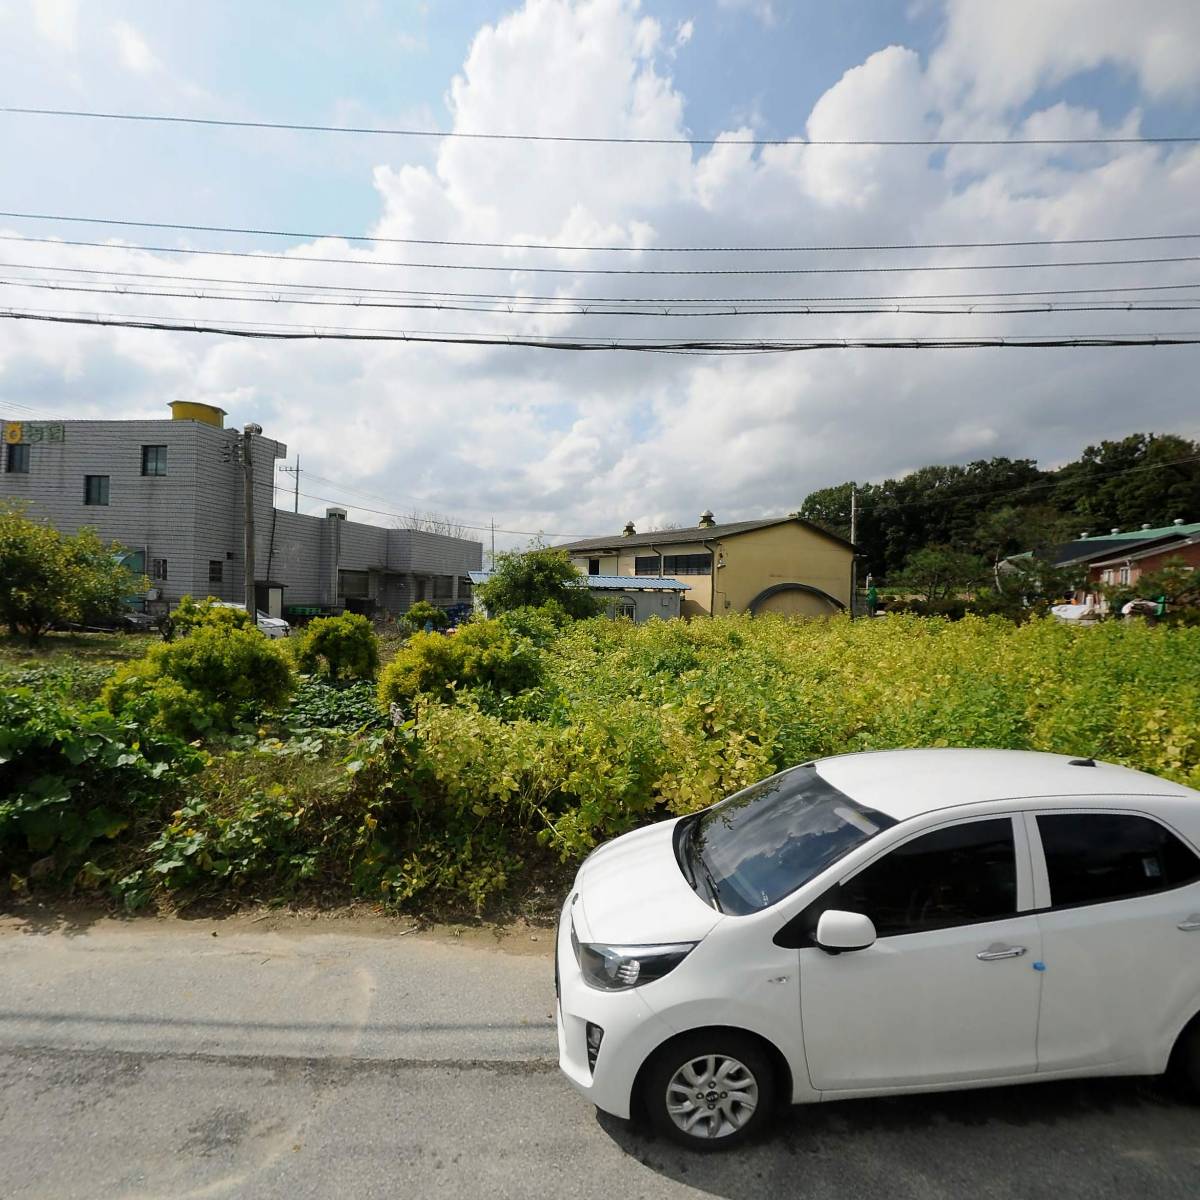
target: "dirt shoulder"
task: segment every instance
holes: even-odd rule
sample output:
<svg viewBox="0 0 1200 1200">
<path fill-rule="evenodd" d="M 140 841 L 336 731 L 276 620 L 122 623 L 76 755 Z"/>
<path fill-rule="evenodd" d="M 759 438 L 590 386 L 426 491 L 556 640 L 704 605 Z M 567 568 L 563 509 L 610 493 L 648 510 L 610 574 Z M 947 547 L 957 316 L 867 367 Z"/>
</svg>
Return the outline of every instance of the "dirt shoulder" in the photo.
<svg viewBox="0 0 1200 1200">
<path fill-rule="evenodd" d="M 0 939 L 53 933 L 66 934 L 143 933 L 149 936 L 168 936 L 181 931 L 195 932 L 199 928 L 210 928 L 214 937 L 253 932 L 277 932 L 292 937 L 336 935 L 381 939 L 412 938 L 500 951 L 506 954 L 549 957 L 553 952 L 554 926 L 520 919 L 504 922 L 476 922 L 450 923 L 418 920 L 409 914 L 392 914 L 364 905 L 312 909 L 248 908 L 229 913 L 202 913 L 121 915 L 103 907 L 63 903 L 33 902 L 6 906 L 0 913 Z"/>
</svg>

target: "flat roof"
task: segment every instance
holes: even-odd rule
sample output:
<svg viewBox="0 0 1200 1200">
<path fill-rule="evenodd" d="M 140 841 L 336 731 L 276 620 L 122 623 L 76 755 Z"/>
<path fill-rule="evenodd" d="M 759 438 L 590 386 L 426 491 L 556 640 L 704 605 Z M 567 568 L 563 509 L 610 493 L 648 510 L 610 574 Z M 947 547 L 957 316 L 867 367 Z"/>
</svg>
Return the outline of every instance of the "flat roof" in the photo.
<svg viewBox="0 0 1200 1200">
<path fill-rule="evenodd" d="M 856 753 L 816 760 L 816 769 L 823 778 L 850 797 L 899 821 L 929 812 L 982 802 L 1029 797 L 1089 797 L 1155 795 L 1196 796 L 1195 792 L 1176 783 L 1118 765 L 1098 762 L 1095 767 L 1073 766 L 1071 756 L 1029 751 L 963 748 L 928 748 Z"/>
</svg>

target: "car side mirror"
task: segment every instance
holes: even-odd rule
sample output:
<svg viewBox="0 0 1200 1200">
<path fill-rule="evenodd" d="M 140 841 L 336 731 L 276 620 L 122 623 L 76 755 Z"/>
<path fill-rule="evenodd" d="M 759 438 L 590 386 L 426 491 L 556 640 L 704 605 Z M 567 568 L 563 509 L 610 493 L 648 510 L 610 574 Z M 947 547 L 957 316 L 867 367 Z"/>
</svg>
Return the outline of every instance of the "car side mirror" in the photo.
<svg viewBox="0 0 1200 1200">
<path fill-rule="evenodd" d="M 876 941 L 877 935 L 875 927 L 870 918 L 863 914 L 837 910 L 827 910 L 821 916 L 818 923 L 815 938 L 817 945 L 826 952 L 837 953 L 866 949 Z"/>
</svg>

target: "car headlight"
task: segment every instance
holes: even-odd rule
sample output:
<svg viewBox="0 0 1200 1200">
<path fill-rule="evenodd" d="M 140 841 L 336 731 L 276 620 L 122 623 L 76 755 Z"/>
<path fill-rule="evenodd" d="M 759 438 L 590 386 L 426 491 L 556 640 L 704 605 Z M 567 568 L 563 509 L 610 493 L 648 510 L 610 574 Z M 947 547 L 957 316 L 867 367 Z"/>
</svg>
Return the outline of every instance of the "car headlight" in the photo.
<svg viewBox="0 0 1200 1200">
<path fill-rule="evenodd" d="M 572 929 L 572 940 L 585 983 L 597 989 L 609 991 L 625 990 L 660 979 L 681 963 L 698 943 L 692 942 L 646 945 L 613 945 L 579 942 Z"/>
</svg>

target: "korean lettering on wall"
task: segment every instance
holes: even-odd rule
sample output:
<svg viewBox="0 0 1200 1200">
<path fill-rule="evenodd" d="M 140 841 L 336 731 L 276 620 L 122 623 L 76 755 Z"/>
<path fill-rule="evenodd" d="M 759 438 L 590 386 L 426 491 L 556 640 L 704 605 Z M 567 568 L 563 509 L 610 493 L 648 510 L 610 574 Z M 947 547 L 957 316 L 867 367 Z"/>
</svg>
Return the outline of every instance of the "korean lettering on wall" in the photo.
<svg viewBox="0 0 1200 1200">
<path fill-rule="evenodd" d="M 59 443 L 65 442 L 65 425 L 60 423 L 16 422 L 5 422 L 3 428 L 4 440 L 5 444 L 36 443 L 46 442 Z"/>
</svg>

